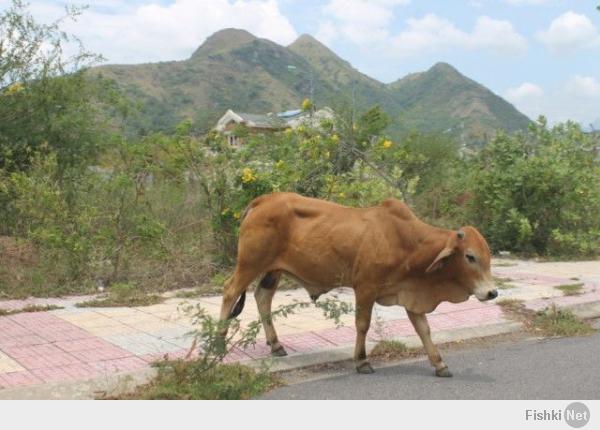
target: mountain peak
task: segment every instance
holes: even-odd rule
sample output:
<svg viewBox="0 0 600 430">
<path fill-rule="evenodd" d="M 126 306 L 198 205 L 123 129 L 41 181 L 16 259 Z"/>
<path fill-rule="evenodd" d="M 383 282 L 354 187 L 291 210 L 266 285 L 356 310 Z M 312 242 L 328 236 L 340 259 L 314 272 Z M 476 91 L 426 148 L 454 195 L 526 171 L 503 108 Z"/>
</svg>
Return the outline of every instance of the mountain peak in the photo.
<svg viewBox="0 0 600 430">
<path fill-rule="evenodd" d="M 293 43 L 289 45 L 290 47 L 294 45 L 303 44 L 312 44 L 316 45 L 325 46 L 324 45 L 311 35 L 306 33 L 304 33 L 299 36 Z"/>
<path fill-rule="evenodd" d="M 233 28 L 228 28 L 216 32 L 209 36 L 201 46 L 193 53 L 192 58 L 200 56 L 204 54 L 214 54 L 219 52 L 228 51 L 258 39 L 246 30 Z"/>
<path fill-rule="evenodd" d="M 313 57 L 316 53 L 320 56 L 330 56 L 338 58 L 336 54 L 330 49 L 322 43 L 312 36 L 308 34 L 302 34 L 291 44 L 287 47 L 291 50 L 297 53 L 302 54 L 307 54 L 312 53 Z"/>
<path fill-rule="evenodd" d="M 428 72 L 449 73 L 456 74 L 460 75 L 460 73 L 456 68 L 449 64 L 444 62 L 438 62 L 432 66 L 428 71 Z"/>
</svg>

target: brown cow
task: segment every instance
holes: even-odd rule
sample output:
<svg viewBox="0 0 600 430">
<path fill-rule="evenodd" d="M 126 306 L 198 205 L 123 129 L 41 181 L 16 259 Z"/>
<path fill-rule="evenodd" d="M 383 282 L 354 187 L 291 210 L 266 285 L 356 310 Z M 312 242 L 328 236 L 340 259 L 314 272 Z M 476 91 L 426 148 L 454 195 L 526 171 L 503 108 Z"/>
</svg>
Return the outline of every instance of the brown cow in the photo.
<svg viewBox="0 0 600 430">
<path fill-rule="evenodd" d="M 373 373 L 366 357 L 365 343 L 374 303 L 387 306 L 400 305 L 406 308 L 409 318 L 424 345 L 437 376 L 451 376 L 430 336 L 430 330 L 425 314 L 432 312 L 442 300 L 456 303 L 466 301 L 472 293 L 481 301 L 492 299 L 497 296 L 490 270 L 490 250 L 484 238 L 474 227 L 467 226 L 455 231 L 433 227 L 419 220 L 403 202 L 395 199 L 386 200 L 381 205 L 368 208 L 352 208 L 291 193 L 276 193 L 255 198 L 246 209 L 240 229 L 237 264 L 234 274 L 225 286 L 220 317 L 224 320 L 239 315 L 243 307 L 246 289 L 259 275 L 263 275 L 255 293 L 258 310 L 262 317 L 267 341 L 274 355 L 287 355 L 269 318 L 273 296 L 281 275 L 286 274 L 300 281 L 313 299 L 339 286 L 349 286 L 354 289 L 356 302 L 355 318 L 357 334 L 354 358 L 358 373 Z"/>
</svg>

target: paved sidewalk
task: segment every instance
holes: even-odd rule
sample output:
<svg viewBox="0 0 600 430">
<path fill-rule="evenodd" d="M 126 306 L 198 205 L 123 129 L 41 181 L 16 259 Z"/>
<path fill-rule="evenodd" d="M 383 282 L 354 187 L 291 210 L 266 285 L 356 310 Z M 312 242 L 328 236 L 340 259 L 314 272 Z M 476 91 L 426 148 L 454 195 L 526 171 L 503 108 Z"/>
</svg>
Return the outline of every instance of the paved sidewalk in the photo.
<svg viewBox="0 0 600 430">
<path fill-rule="evenodd" d="M 147 368 L 157 359 L 183 357 L 189 349 L 192 340 L 185 334 L 194 329 L 191 317 L 182 310 L 185 305 L 198 304 L 216 317 L 220 306 L 220 296 L 211 296 L 196 300 L 169 298 L 161 304 L 146 307 L 124 308 L 79 308 L 74 305 L 89 297 L 73 297 L 62 299 L 34 299 L 0 302 L 0 309 L 19 309 L 32 304 L 53 304 L 65 308 L 46 312 L 22 313 L 0 317 L 0 391 L 6 388 L 107 377 L 122 372 L 132 372 Z M 600 261 L 587 262 L 543 263 L 520 261 L 499 260 L 494 263 L 493 272 L 496 277 L 509 278 L 510 288 L 500 290 L 500 296 L 525 300 L 528 307 L 538 310 L 554 302 L 559 306 L 600 301 Z M 312 306 L 275 323 L 280 340 L 292 356 L 353 345 L 355 336 L 353 316 L 343 316 L 344 327 L 336 328 L 333 322 L 324 318 L 319 310 Z M 486 326 L 507 322 L 500 307 L 492 303 L 482 303 L 473 298 L 462 304 L 443 303 L 428 317 L 433 332 Z M 415 334 L 403 308 L 376 306 L 369 340 L 410 336 Z M 235 350 L 226 358 L 230 361 L 246 361 L 269 356 L 269 350 L 262 339 L 255 346 L 244 350 Z M 272 308 L 295 301 L 309 301 L 306 291 L 301 290 L 279 291 L 275 296 Z M 566 296 L 554 286 L 583 282 L 584 295 Z M 247 322 L 259 317 L 250 293 L 242 317 Z M 352 290 L 339 288 L 333 292 L 340 300 L 353 302 Z"/>
</svg>

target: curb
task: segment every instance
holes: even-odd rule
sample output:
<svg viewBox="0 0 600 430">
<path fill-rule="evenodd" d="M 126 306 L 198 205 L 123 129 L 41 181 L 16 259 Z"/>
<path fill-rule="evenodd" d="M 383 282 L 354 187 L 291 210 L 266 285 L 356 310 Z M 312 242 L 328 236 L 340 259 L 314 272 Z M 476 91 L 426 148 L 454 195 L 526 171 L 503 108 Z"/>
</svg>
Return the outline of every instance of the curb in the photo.
<svg viewBox="0 0 600 430">
<path fill-rule="evenodd" d="M 132 372 L 119 373 L 99 378 L 70 382 L 62 382 L 14 388 L 0 389 L 0 400 L 48 400 L 69 399 L 73 400 L 94 399 L 101 395 L 114 396 L 131 390 L 136 386 L 143 384 L 151 380 L 157 373 L 155 368 L 148 368 Z M 284 357 L 276 357 L 243 363 L 254 368 L 269 365 L 269 371 L 280 372 L 295 370 L 312 366 L 351 360 L 353 355 L 354 346 L 343 346 L 317 350 L 306 353 L 294 353 Z M 511 333 L 520 331 L 523 327 L 519 322 L 508 321 L 500 323 L 432 332 L 432 339 L 437 345 L 441 344 Z M 570 310 L 578 317 L 584 319 L 600 318 L 600 301 L 596 301 L 562 307 Z M 402 342 L 409 348 L 419 347 L 423 345 L 417 335 L 391 338 Z M 376 342 L 370 341 L 366 343 L 368 352 L 375 346 Z"/>
<path fill-rule="evenodd" d="M 295 353 L 285 357 L 270 358 L 262 360 L 257 360 L 247 364 L 252 367 L 259 368 L 268 363 L 270 371 L 277 372 L 283 372 L 328 363 L 332 363 L 351 360 L 354 352 L 354 346 L 344 346 L 317 350 L 306 353 Z M 518 331 L 523 327 L 521 323 L 511 321 L 494 324 L 440 331 L 432 333 L 432 339 L 434 343 L 439 344 L 505 334 Z M 409 348 L 415 348 L 423 346 L 420 339 L 416 334 L 411 336 L 391 337 L 388 340 L 396 340 L 402 342 Z M 369 353 L 378 342 L 367 341 L 367 352 Z"/>
<path fill-rule="evenodd" d="M 146 369 L 130 372 L 116 373 L 109 376 L 98 378 L 76 381 L 51 383 L 21 387 L 14 388 L 0 389 L 0 400 L 93 400 L 101 396 L 115 396 L 130 391 L 137 386 L 148 382 L 156 376 L 157 372 L 155 368 L 146 368 Z"/>
</svg>

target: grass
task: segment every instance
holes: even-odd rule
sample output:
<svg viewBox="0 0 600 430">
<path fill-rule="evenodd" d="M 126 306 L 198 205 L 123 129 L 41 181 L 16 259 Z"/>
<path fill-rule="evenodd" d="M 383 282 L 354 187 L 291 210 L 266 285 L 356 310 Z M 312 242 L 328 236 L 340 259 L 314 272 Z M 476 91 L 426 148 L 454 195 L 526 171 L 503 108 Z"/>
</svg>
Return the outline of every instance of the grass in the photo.
<svg viewBox="0 0 600 430">
<path fill-rule="evenodd" d="M 22 308 L 10 310 L 0 309 L 0 316 L 5 316 L 17 314 L 22 313 L 43 312 L 48 311 L 59 309 L 63 309 L 63 307 L 54 305 L 29 305 Z"/>
<path fill-rule="evenodd" d="M 131 307 L 148 306 L 161 303 L 165 300 L 161 295 L 151 294 L 137 288 L 134 284 L 120 283 L 111 285 L 109 288 L 108 294 L 103 298 L 86 301 L 76 304 L 77 307 Z"/>
<path fill-rule="evenodd" d="M 178 291 L 175 295 L 174 297 L 179 298 L 188 299 L 197 298 L 203 293 L 197 289 L 193 289 L 195 290 L 186 290 Z"/>
<path fill-rule="evenodd" d="M 406 345 L 403 342 L 395 340 L 380 340 L 370 352 L 370 356 L 385 359 L 394 359 L 406 357 L 410 351 Z"/>
<path fill-rule="evenodd" d="M 239 364 L 220 364 L 207 370 L 199 361 L 166 361 L 157 363 L 158 375 L 150 383 L 137 387 L 133 392 L 123 395 L 118 399 L 138 399 L 149 400 L 153 399 L 176 400 L 230 400 L 249 399 L 280 385 L 280 380 L 275 376 L 265 371 L 257 371 L 247 366 Z"/>
<path fill-rule="evenodd" d="M 508 283 L 512 281 L 513 280 L 509 278 L 494 277 L 495 284 L 498 289 L 507 289 L 514 288 L 514 285 Z"/>
<path fill-rule="evenodd" d="M 588 335 L 596 331 L 595 329 L 585 322 L 576 317 L 570 310 L 559 309 L 554 305 L 536 313 L 533 319 L 532 323 L 535 330 L 541 332 L 546 336 L 577 336 Z"/>
<path fill-rule="evenodd" d="M 565 296 L 568 296 L 579 295 L 583 293 L 583 283 L 576 283 L 572 284 L 568 284 L 556 286 L 554 288 L 562 291 Z"/>
<path fill-rule="evenodd" d="M 506 312 L 512 315 L 517 314 L 521 315 L 525 313 L 526 309 L 522 300 L 518 299 L 503 298 L 496 301 L 496 304 L 502 308 Z"/>
<path fill-rule="evenodd" d="M 569 309 L 560 309 L 553 305 L 537 312 L 526 308 L 523 301 L 515 299 L 505 299 L 497 302 L 509 316 L 523 323 L 528 331 L 547 337 L 562 337 L 587 335 L 592 333 L 596 330 L 586 322 L 578 318 Z"/>
<path fill-rule="evenodd" d="M 494 265 L 496 267 L 510 267 L 515 266 L 518 264 L 514 262 L 501 261 L 497 261 L 499 262 L 495 262 Z"/>
</svg>

